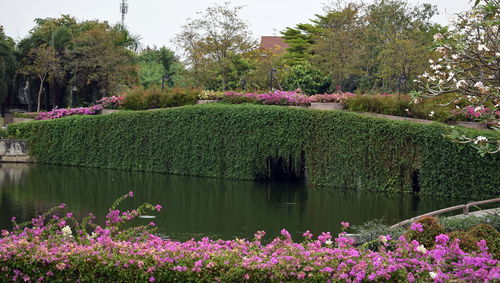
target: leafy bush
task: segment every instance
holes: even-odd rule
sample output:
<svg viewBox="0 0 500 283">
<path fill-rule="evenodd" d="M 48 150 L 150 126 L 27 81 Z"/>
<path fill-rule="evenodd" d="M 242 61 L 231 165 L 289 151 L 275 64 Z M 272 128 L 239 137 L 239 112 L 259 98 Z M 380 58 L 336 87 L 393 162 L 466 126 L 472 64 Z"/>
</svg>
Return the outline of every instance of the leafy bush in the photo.
<svg viewBox="0 0 500 283">
<path fill-rule="evenodd" d="M 459 245 L 461 249 L 467 252 L 475 252 L 480 251 L 480 247 L 476 244 L 481 240 L 485 240 L 490 253 L 492 254 L 495 259 L 500 259 L 500 232 L 496 229 L 490 225 L 486 224 L 480 224 L 466 231 L 464 230 L 457 230 L 450 233 L 449 235 L 451 240 L 459 239 Z"/>
<path fill-rule="evenodd" d="M 197 96 L 199 95 L 199 91 L 195 89 L 184 89 L 178 88 L 166 89 L 162 91 L 156 88 L 146 90 L 137 88 L 126 93 L 121 103 L 121 108 L 127 110 L 141 110 L 148 109 L 172 107 L 195 104 Z"/>
<path fill-rule="evenodd" d="M 358 95 L 347 98 L 347 108 L 352 111 L 367 112 L 377 113 L 381 114 L 401 116 L 409 116 L 408 111 L 407 111 L 410 107 L 410 97 L 403 95 L 398 95 L 381 94 L 377 95 Z"/>
<path fill-rule="evenodd" d="M 121 108 L 127 110 L 140 110 L 147 109 L 147 107 L 143 99 L 143 97 L 145 90 L 144 90 L 137 88 L 131 90 L 125 94 L 123 99 L 121 103 Z"/>
<path fill-rule="evenodd" d="M 304 232 L 304 242 L 294 242 L 286 229 L 281 230 L 281 236 L 274 239 L 268 244 L 261 244 L 266 232 L 258 231 L 253 240 L 237 239 L 228 241 L 205 238 L 183 242 L 165 239 L 153 234 L 154 222 L 146 226 L 122 228 L 131 220 L 147 212 L 161 209 L 160 205 L 145 204 L 135 210 L 121 212 L 117 207 L 121 201 L 134 195 L 131 191 L 114 203 L 106 217 L 105 227 L 94 224 L 92 214 L 80 221 L 71 214 L 52 210 L 23 224 L 14 223 L 14 230 L 2 230 L 0 241 L 0 282 L 37 281 L 64 282 L 68 281 L 87 282 L 211 282 L 215 281 L 230 282 L 248 281 L 277 282 L 302 280 L 315 282 L 336 281 L 408 281 L 427 282 L 432 280 L 459 282 L 479 281 L 484 282 L 497 280 L 498 260 L 493 259 L 487 251 L 462 253 L 455 242 L 446 241 L 434 249 L 422 249 L 417 243 L 408 241 L 403 237 L 393 243 L 394 247 L 375 251 L 356 248 L 352 240 L 341 233 L 334 239 L 329 232 L 320 234 L 315 239 L 309 231 Z"/>
<path fill-rule="evenodd" d="M 203 90 L 198 96 L 199 99 L 206 100 L 216 100 L 223 99 L 225 96 L 224 92 L 218 91 Z"/>
<path fill-rule="evenodd" d="M 28 141 L 30 154 L 42 163 L 48 163 L 97 167 L 252 180 L 260 176 L 272 176 L 268 160 L 281 158 L 284 172 L 300 176 L 307 172 L 307 182 L 312 185 L 380 191 L 397 191 L 412 192 L 416 187 L 420 189 L 420 194 L 477 198 L 497 196 L 500 182 L 500 175 L 490 173 L 500 171 L 500 155 L 479 156 L 475 150 L 464 145 L 451 143 L 441 136 L 451 128 L 440 124 L 422 124 L 371 117 L 343 111 L 326 111 L 246 104 L 236 105 L 209 103 L 201 105 L 190 106 L 154 111 L 119 112 L 112 115 L 77 116 L 64 119 L 14 124 L 8 127 L 11 134 Z M 476 136 L 488 136 L 490 132 L 464 129 L 469 134 Z"/>
<path fill-rule="evenodd" d="M 467 231 L 467 234 L 479 240 L 485 240 L 490 252 L 496 259 L 500 259 L 500 232 L 492 226 L 487 224 L 481 224 L 474 227 Z"/>
<path fill-rule="evenodd" d="M 436 236 L 444 233 L 444 230 L 440 223 L 438 219 L 434 217 L 427 216 L 425 217 L 419 218 L 416 222 L 412 223 L 410 227 L 405 234 L 406 238 L 410 240 L 417 240 L 421 244 L 428 248 L 434 246 Z"/>
<path fill-rule="evenodd" d="M 0 138 L 3 139 L 4 139 L 8 137 L 8 131 L 6 127 L 0 127 Z"/>
<path fill-rule="evenodd" d="M 440 218 L 439 220 L 446 232 L 450 232 L 456 230 L 467 230 L 475 226 L 482 224 L 489 224 L 495 228 L 495 229 L 500 230 L 500 215 L 494 214 L 490 214 L 483 216 L 475 216 L 471 215 L 462 217 L 450 217 Z"/>
<path fill-rule="evenodd" d="M 309 64 L 302 65 L 298 64 L 293 66 L 285 72 L 283 80 L 283 85 L 285 89 L 289 90 L 293 90 L 300 89 L 304 93 L 308 94 L 312 94 L 323 93 L 327 91 L 329 86 L 331 82 L 328 76 L 322 73 Z"/>
</svg>

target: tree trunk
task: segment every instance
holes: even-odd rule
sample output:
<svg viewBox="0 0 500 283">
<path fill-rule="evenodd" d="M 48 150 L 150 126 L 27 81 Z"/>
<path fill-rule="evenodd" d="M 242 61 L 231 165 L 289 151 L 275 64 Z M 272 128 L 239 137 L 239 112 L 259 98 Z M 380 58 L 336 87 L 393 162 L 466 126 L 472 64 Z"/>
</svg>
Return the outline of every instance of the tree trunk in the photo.
<svg viewBox="0 0 500 283">
<path fill-rule="evenodd" d="M 40 85 L 38 94 L 37 107 L 37 112 L 40 112 L 41 104 L 41 97 L 43 89 L 44 78 L 42 79 L 40 79 Z"/>
</svg>

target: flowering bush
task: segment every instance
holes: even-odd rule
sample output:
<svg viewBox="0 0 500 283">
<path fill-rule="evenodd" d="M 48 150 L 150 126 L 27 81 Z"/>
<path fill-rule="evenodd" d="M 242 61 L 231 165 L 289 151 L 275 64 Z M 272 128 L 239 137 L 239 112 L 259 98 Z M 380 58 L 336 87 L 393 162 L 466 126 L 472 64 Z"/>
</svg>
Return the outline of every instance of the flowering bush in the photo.
<svg viewBox="0 0 500 283">
<path fill-rule="evenodd" d="M 345 103 L 348 98 L 355 96 L 355 94 L 347 92 L 343 93 L 323 94 L 318 94 L 308 97 L 308 101 L 311 102 L 330 102 L 341 103 Z"/>
<path fill-rule="evenodd" d="M 225 97 L 242 97 L 251 99 L 259 103 L 269 105 L 305 105 L 309 104 L 308 97 L 301 93 L 293 91 L 272 91 L 274 92 L 260 93 L 239 93 L 229 92 L 225 93 Z"/>
<path fill-rule="evenodd" d="M 94 105 L 90 107 L 71 108 L 65 109 L 66 108 L 59 109 L 55 109 L 51 111 L 47 112 L 41 112 L 33 119 L 38 120 L 45 120 L 61 118 L 63 117 L 75 115 L 91 115 L 100 114 L 103 108 L 101 105 Z"/>
<path fill-rule="evenodd" d="M 103 109 L 117 109 L 120 107 L 121 103 L 121 102 L 124 98 L 124 96 L 112 96 L 108 97 L 105 97 L 95 102 L 96 105 L 101 105 Z"/>
<path fill-rule="evenodd" d="M 454 114 L 459 116 L 464 117 L 464 119 L 472 121 L 490 121 L 499 120 L 500 115 L 500 111 L 494 111 L 493 109 L 481 106 L 469 106 L 464 108 L 453 111 Z"/>
<path fill-rule="evenodd" d="M 308 230 L 304 234 L 305 241 L 298 243 L 293 241 L 289 232 L 283 229 L 280 236 L 265 245 L 261 242 L 266 232 L 258 231 L 252 241 L 242 239 L 228 240 L 212 240 L 205 238 L 180 242 L 155 236 L 151 231 L 154 224 L 123 230 L 119 229 L 120 225 L 146 212 L 161 209 L 159 205 L 144 204 L 136 210 L 121 212 L 115 208 L 120 201 L 134 195 L 130 193 L 121 197 L 109 210 L 105 227 L 93 224 L 91 215 L 78 223 L 70 212 L 62 216 L 55 215 L 53 211 L 35 218 L 29 223 L 15 226 L 13 231 L 2 230 L 0 241 L 0 281 L 7 281 L 128 281 L 168 282 L 173 281 L 289 281 L 305 280 L 310 281 L 346 281 L 350 282 L 373 281 L 451 281 L 470 282 L 496 280 L 500 275 L 499 261 L 492 257 L 484 240 L 477 242 L 478 252 L 466 253 L 459 248 L 459 240 L 452 241 L 445 235 L 437 235 L 434 247 L 425 247 L 416 240 L 410 241 L 403 237 L 393 241 L 390 236 L 381 236 L 378 251 L 353 247 L 353 240 L 343 232 L 334 239 L 330 233 L 323 233 L 315 238 Z M 342 225 L 347 228 L 348 223 Z"/>
</svg>

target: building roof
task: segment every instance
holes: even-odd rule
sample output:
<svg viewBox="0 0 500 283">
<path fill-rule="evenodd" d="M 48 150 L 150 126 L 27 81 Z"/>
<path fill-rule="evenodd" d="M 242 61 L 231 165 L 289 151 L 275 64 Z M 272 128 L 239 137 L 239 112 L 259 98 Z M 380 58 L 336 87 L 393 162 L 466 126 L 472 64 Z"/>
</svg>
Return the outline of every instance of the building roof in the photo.
<svg viewBox="0 0 500 283">
<path fill-rule="evenodd" d="M 284 42 L 283 38 L 279 36 L 262 36 L 261 38 L 260 47 L 261 49 L 275 53 L 280 53 L 285 51 L 289 46 L 286 42 Z"/>
</svg>

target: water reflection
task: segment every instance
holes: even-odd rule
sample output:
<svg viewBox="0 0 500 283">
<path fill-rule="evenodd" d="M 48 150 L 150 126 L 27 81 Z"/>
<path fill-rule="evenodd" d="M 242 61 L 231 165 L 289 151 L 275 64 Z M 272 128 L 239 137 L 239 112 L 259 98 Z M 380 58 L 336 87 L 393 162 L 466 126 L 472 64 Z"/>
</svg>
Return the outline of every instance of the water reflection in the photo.
<svg viewBox="0 0 500 283">
<path fill-rule="evenodd" d="M 414 196 L 394 194 L 390 195 L 358 191 L 308 188 L 304 184 L 286 183 L 266 183 L 168 175 L 111 170 L 43 165 L 11 165 L 3 164 L 0 168 L 0 228 L 10 227 L 10 217 L 15 216 L 21 220 L 26 220 L 62 202 L 79 216 L 92 212 L 101 219 L 115 199 L 131 190 L 135 192 L 135 197 L 124 202 L 124 208 L 133 208 L 144 202 L 155 204 L 161 204 L 164 208 L 155 220 L 161 232 L 173 238 L 182 240 L 205 236 L 228 239 L 239 237 L 251 238 L 256 230 L 266 230 L 270 236 L 278 235 L 281 228 L 287 228 L 294 236 L 299 236 L 304 230 L 310 230 L 314 233 L 325 231 L 338 232 L 340 221 L 348 221 L 354 224 L 361 224 L 369 220 L 382 218 L 386 223 L 392 223 L 426 212 L 456 204 L 461 202 L 445 199 L 420 199 Z M 151 220 L 145 219 L 141 223 L 147 223 Z"/>
</svg>

